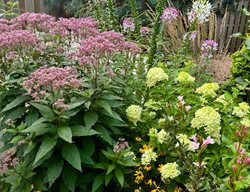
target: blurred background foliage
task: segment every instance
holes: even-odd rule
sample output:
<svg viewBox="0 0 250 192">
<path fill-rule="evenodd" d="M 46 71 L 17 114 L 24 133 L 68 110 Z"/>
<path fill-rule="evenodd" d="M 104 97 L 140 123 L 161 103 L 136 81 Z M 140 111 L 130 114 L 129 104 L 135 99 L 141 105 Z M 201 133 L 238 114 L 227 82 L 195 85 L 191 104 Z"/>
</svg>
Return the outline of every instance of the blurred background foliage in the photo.
<svg viewBox="0 0 250 192">
<path fill-rule="evenodd" d="M 100 2 L 105 4 L 109 0 L 90 0 L 92 1 L 84 0 L 45 0 L 45 4 L 49 9 L 52 12 L 58 17 L 62 17 L 62 16 L 66 17 L 77 16 L 75 17 L 84 16 L 90 16 L 91 14 L 91 8 L 90 10 L 91 3 L 96 3 Z M 114 0 L 114 1 L 116 5 L 116 12 L 120 19 L 126 15 L 130 14 L 130 11 L 129 0 Z M 154 10 L 157 3 L 157 0 L 137 0 L 138 10 L 139 8 L 140 13 L 144 12 L 146 10 L 150 9 Z M 219 9 L 215 10 L 218 16 L 222 16 L 226 8 L 232 12 L 236 12 L 237 10 L 234 4 L 240 0 L 223 0 L 223 5 L 221 9 Z M 185 10 L 189 8 L 192 4 L 192 0 L 175 0 L 171 2 L 174 6 L 181 10 Z M 210 0 L 211 3 L 215 3 L 216 0 Z M 166 5 L 167 7 L 169 1 L 167 0 L 166 1 Z"/>
</svg>

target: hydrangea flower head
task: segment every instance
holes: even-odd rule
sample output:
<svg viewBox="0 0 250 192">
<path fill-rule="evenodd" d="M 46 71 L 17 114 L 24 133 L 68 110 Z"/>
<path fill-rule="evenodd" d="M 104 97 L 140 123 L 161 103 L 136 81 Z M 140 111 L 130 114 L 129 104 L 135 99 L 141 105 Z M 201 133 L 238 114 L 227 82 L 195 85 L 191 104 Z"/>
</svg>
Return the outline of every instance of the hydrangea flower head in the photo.
<svg viewBox="0 0 250 192">
<path fill-rule="evenodd" d="M 194 76 L 193 78 L 189 73 L 182 71 L 184 72 L 179 72 L 178 77 L 177 78 L 178 82 L 186 84 L 187 83 L 193 83 L 195 80 Z"/>
<path fill-rule="evenodd" d="M 176 135 L 178 136 L 176 137 L 183 146 L 188 147 L 186 148 L 190 151 L 193 151 L 193 146 L 194 142 L 190 141 L 187 135 L 185 134 L 178 134 L 180 135 Z M 178 147 L 178 142 L 177 145 Z"/>
<path fill-rule="evenodd" d="M 199 94 L 200 94 L 204 97 L 214 97 L 216 96 L 216 92 L 219 88 L 219 87 L 218 83 L 206 83 L 201 86 L 202 87 L 197 88 L 196 92 Z"/>
<path fill-rule="evenodd" d="M 176 8 L 172 7 L 169 7 L 165 8 L 161 17 L 162 20 L 165 21 L 172 21 L 177 19 L 179 12 Z"/>
<path fill-rule="evenodd" d="M 221 130 L 220 123 L 221 119 L 220 114 L 211 107 L 210 106 L 206 106 L 196 111 L 195 116 L 192 120 L 191 122 L 191 126 L 194 128 L 201 129 L 199 128 L 204 128 L 207 135 L 210 135 L 216 139 L 219 139 L 220 137 L 220 128 Z"/>
<path fill-rule="evenodd" d="M 136 125 L 137 122 L 140 121 L 142 109 L 140 106 L 136 105 L 132 105 L 128 107 L 126 111 L 127 116 L 129 120 L 130 121 Z"/>
<path fill-rule="evenodd" d="M 154 152 L 152 148 L 151 148 L 147 150 L 142 154 L 141 161 L 142 165 L 148 165 L 152 162 L 150 161 L 156 161 L 157 156 L 158 157 L 156 152 Z"/>
<path fill-rule="evenodd" d="M 238 117 L 242 117 L 246 116 L 249 112 L 250 111 L 250 107 L 248 103 L 244 102 L 240 102 L 238 107 L 234 107 L 233 114 L 234 115 Z"/>
<path fill-rule="evenodd" d="M 164 165 L 163 165 L 159 168 L 159 172 L 161 173 L 162 180 L 164 181 L 168 179 L 173 179 L 179 176 L 182 173 L 178 170 L 178 166 L 176 162 L 172 163 L 168 163 Z"/>
<path fill-rule="evenodd" d="M 155 68 L 152 68 L 148 71 L 146 79 L 146 83 L 149 88 L 155 86 L 156 83 L 160 81 L 168 80 L 168 76 L 164 71 L 163 69 L 158 67 L 153 67 Z"/>
<path fill-rule="evenodd" d="M 196 21 L 200 24 L 202 24 L 208 21 L 209 19 L 210 13 L 211 15 L 212 5 L 208 2 L 210 1 L 204 0 L 196 0 L 198 1 L 194 1 L 192 7 L 191 11 L 188 14 L 188 21 L 192 23 Z"/>
</svg>

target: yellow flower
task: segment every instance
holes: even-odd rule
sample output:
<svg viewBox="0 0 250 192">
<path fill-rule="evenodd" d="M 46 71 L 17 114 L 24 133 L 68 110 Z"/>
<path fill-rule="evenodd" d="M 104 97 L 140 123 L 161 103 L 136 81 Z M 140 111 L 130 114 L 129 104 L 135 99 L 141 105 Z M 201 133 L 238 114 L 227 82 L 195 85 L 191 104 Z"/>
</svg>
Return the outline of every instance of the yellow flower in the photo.
<svg viewBox="0 0 250 192">
<path fill-rule="evenodd" d="M 165 73 L 163 69 L 158 67 L 153 67 L 155 68 L 152 68 L 148 71 L 146 79 L 146 83 L 149 88 L 155 86 L 156 83 L 160 81 L 167 80 L 168 80 L 168 75 Z"/>
<path fill-rule="evenodd" d="M 196 79 L 189 74 L 190 73 L 184 72 L 179 72 L 177 79 L 180 83 L 185 83 L 183 84 L 188 83 L 193 83 L 195 80 Z"/>
<path fill-rule="evenodd" d="M 153 180 L 151 179 L 147 180 L 145 182 L 146 185 L 150 185 L 150 187 L 153 183 Z"/>
<path fill-rule="evenodd" d="M 182 192 L 184 190 L 182 188 L 178 187 L 176 187 L 174 191 L 175 192 Z"/>
<path fill-rule="evenodd" d="M 149 145 L 145 144 L 144 146 L 143 144 L 143 148 L 140 148 L 139 151 L 140 153 L 144 153 L 146 150 L 153 149 L 153 147 Z"/>
<path fill-rule="evenodd" d="M 138 142 L 142 141 L 142 138 L 141 137 L 137 137 L 134 139 Z"/>
<path fill-rule="evenodd" d="M 134 192 L 141 192 L 141 187 L 139 187 L 139 188 L 134 190 Z"/>
<path fill-rule="evenodd" d="M 145 165 L 144 168 L 144 170 L 149 171 L 153 168 L 149 165 Z"/>
<path fill-rule="evenodd" d="M 135 171 L 137 172 L 133 175 L 137 178 L 134 180 L 138 180 L 139 181 L 144 179 L 144 176 L 142 172 L 140 171 Z"/>
<path fill-rule="evenodd" d="M 219 87 L 218 83 L 206 83 L 201 86 L 202 87 L 197 88 L 196 92 L 199 94 L 200 94 L 205 97 L 214 97 L 216 96 L 216 92 L 219 88 Z"/>
</svg>

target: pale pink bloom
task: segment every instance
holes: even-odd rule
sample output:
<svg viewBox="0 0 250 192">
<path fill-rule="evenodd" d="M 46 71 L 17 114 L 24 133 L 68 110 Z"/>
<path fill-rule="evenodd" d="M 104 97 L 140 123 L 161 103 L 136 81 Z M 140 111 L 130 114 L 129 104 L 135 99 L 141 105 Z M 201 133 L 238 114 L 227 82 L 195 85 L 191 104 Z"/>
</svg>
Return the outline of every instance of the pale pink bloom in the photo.
<svg viewBox="0 0 250 192">
<path fill-rule="evenodd" d="M 185 106 L 185 109 L 187 113 L 191 108 L 191 106 L 189 105 L 187 106 Z"/>
<path fill-rule="evenodd" d="M 215 143 L 213 139 L 212 139 L 209 135 L 205 141 L 203 138 L 203 142 L 201 148 L 203 148 L 207 146 L 209 144 L 214 144 Z"/>
<path fill-rule="evenodd" d="M 193 142 L 193 144 L 192 148 L 195 150 L 199 148 L 200 144 L 195 142 Z"/>
<path fill-rule="evenodd" d="M 123 23 L 123 29 L 125 32 L 129 31 L 134 32 L 135 28 L 135 24 L 133 18 L 129 17 L 130 18 L 124 18 Z"/>
<path fill-rule="evenodd" d="M 161 17 L 162 20 L 165 21 L 172 21 L 177 19 L 179 12 L 176 8 L 172 7 L 169 7 L 165 8 Z"/>
<path fill-rule="evenodd" d="M 198 33 L 199 32 L 195 31 L 191 33 L 190 38 L 191 40 L 195 40 L 198 34 Z"/>
<path fill-rule="evenodd" d="M 148 34 L 150 32 L 150 28 L 146 27 L 141 27 L 140 32 L 142 34 Z"/>
<path fill-rule="evenodd" d="M 201 168 L 205 168 L 206 167 L 206 163 L 204 162 L 203 161 L 200 165 L 199 162 L 193 162 L 193 164 L 197 167 Z"/>
<path fill-rule="evenodd" d="M 197 140 L 196 135 L 197 134 L 193 135 L 189 138 L 191 139 L 197 143 Z"/>
<path fill-rule="evenodd" d="M 183 101 L 184 96 L 183 98 L 183 96 L 178 96 L 178 98 L 179 102 Z"/>
</svg>

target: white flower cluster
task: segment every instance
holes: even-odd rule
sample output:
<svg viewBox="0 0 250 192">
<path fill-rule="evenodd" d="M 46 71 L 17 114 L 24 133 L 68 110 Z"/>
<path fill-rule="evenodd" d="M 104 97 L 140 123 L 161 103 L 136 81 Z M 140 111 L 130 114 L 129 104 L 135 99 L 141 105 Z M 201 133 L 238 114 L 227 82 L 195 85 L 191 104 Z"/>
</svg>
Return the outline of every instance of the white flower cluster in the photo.
<svg viewBox="0 0 250 192">
<path fill-rule="evenodd" d="M 212 5 L 208 2 L 210 1 L 204 0 L 197 0 L 199 1 L 194 1 L 192 6 L 192 10 L 188 13 L 188 19 L 191 23 L 195 21 L 198 21 L 199 24 L 202 24 L 208 21 L 209 19 L 210 13 L 211 15 Z"/>
<path fill-rule="evenodd" d="M 149 148 L 149 149 L 145 151 L 142 155 L 141 160 L 142 165 L 148 165 L 152 162 L 150 161 L 156 161 L 157 156 L 158 157 L 156 152 L 154 152 L 152 148 Z"/>
</svg>

